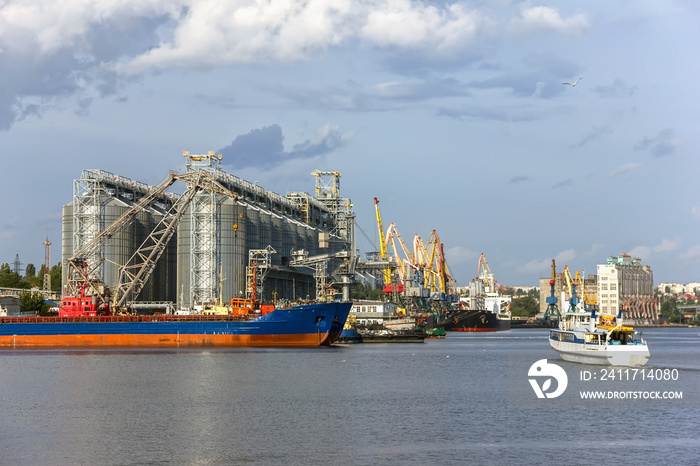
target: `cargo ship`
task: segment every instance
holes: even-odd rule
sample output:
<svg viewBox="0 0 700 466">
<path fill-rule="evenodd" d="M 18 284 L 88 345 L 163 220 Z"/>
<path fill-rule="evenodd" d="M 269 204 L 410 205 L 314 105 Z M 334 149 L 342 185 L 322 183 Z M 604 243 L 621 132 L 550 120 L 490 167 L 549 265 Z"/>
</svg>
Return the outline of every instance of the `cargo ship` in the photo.
<svg viewBox="0 0 700 466">
<path fill-rule="evenodd" d="M 510 312 L 496 312 L 492 310 L 473 310 L 465 309 L 454 312 L 445 322 L 443 328 L 447 331 L 479 332 L 482 331 L 502 331 L 511 329 L 511 316 Z"/>
<path fill-rule="evenodd" d="M 47 317 L 0 317 L 0 348 L 141 347 L 302 347 L 329 346 L 339 338 L 351 308 L 351 302 L 324 302 L 300 305 L 288 308 L 268 308 L 266 312 L 245 314 L 240 312 L 227 315 L 86 315 Z"/>
</svg>

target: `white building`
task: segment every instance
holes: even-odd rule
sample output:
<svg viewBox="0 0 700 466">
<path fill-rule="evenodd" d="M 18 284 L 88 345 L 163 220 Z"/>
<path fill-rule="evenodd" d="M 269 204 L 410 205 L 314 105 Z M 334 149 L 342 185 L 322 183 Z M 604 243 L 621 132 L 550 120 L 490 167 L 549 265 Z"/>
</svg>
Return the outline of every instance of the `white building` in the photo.
<svg viewBox="0 0 700 466">
<path fill-rule="evenodd" d="M 386 320 L 397 317 L 398 309 L 397 304 L 389 302 L 375 301 L 366 300 L 368 301 L 357 301 L 353 302 L 350 313 L 356 320 L 357 324 L 361 326 L 368 326 L 375 323 L 378 324 L 383 324 Z"/>
<path fill-rule="evenodd" d="M 658 287 L 658 291 L 663 294 L 680 295 L 688 293 L 694 294 L 696 289 L 700 289 L 700 283 L 696 282 L 684 284 L 676 283 L 659 283 Z M 668 288 L 669 292 L 667 294 L 666 289 Z"/>
</svg>

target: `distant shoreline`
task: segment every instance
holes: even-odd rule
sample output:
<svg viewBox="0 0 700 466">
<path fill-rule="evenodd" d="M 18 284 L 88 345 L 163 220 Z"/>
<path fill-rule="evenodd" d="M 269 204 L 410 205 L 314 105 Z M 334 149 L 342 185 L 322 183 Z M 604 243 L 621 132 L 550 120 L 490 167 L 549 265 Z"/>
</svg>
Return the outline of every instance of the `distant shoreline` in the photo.
<svg viewBox="0 0 700 466">
<path fill-rule="evenodd" d="M 697 326 L 688 324 L 678 324 L 675 323 L 671 324 L 634 324 L 633 327 L 638 328 L 698 328 Z M 533 323 L 519 323 L 522 321 L 516 320 L 511 320 L 511 328 L 555 328 L 558 326 L 555 324 Z"/>
</svg>

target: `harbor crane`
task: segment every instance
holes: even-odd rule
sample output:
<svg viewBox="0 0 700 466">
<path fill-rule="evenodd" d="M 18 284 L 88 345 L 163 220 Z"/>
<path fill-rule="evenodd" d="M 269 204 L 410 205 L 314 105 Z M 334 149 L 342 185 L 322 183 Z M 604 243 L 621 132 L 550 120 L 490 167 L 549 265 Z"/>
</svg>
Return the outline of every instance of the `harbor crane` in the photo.
<svg viewBox="0 0 700 466">
<path fill-rule="evenodd" d="M 573 278 L 568 265 L 565 265 L 562 274 L 562 276 L 567 286 L 568 292 L 570 297 L 568 301 L 570 308 L 565 311 L 567 312 L 571 312 L 575 310 L 581 300 L 578 297 L 576 293 L 576 288 L 579 284 L 579 282 Z"/>
<path fill-rule="evenodd" d="M 380 253 L 380 257 L 383 262 L 388 263 L 389 261 L 386 237 L 384 233 L 379 207 L 379 201 L 375 196 L 374 198 L 376 217 L 378 228 Z M 403 283 L 400 287 L 392 282 L 392 274 L 390 266 L 384 266 L 383 271 L 384 284 L 383 291 L 387 293 L 399 292 L 403 291 Z"/>
<path fill-rule="evenodd" d="M 555 259 L 552 259 L 551 274 L 550 283 L 550 296 L 546 297 L 547 308 L 545 312 L 544 317 L 545 322 L 549 322 L 550 318 L 556 315 L 558 320 L 562 318 L 557 304 L 558 300 L 555 294 L 556 272 L 556 268 Z"/>
<path fill-rule="evenodd" d="M 455 281 L 449 269 L 444 253 L 444 246 L 440 239 L 436 230 L 433 230 L 430 237 L 425 255 L 420 254 L 423 258 L 422 266 L 425 271 L 425 288 L 430 290 L 431 294 L 438 292 L 442 294 L 446 300 L 456 299 L 454 291 Z"/>
</svg>

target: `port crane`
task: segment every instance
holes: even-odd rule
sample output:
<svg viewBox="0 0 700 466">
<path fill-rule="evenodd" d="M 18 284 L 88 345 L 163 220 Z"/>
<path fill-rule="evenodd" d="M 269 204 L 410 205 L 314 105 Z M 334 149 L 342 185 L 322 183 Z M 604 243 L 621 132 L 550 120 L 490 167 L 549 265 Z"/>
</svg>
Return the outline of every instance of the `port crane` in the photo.
<svg viewBox="0 0 700 466">
<path fill-rule="evenodd" d="M 396 269 L 400 283 L 404 284 L 408 282 L 410 286 L 423 286 L 423 269 L 421 265 L 417 260 L 415 255 L 411 252 L 402 239 L 396 225 L 392 222 L 387 230 L 386 239 L 387 247 L 391 245 L 394 255 L 396 265 Z M 397 285 L 399 293 L 403 291 L 403 285 Z M 399 247 L 395 244 L 398 240 Z"/>
<path fill-rule="evenodd" d="M 491 270 L 487 260 L 484 253 L 481 253 L 478 261 L 477 272 L 477 278 L 483 281 L 486 287 L 486 292 L 495 292 L 496 289 L 503 289 L 504 287 L 495 281 L 494 275 Z"/>
<path fill-rule="evenodd" d="M 89 293 L 101 308 L 108 309 L 111 301 L 111 309 L 118 309 L 125 305 L 127 299 L 135 299 L 142 290 L 188 207 L 197 193 L 203 190 L 230 197 L 237 203 L 241 196 L 230 191 L 204 171 L 199 170 L 181 174 L 171 171 L 163 181 L 140 199 L 117 219 L 79 249 L 68 261 L 67 286 L 67 294 L 73 297 L 68 299 L 84 298 Z M 112 291 L 105 285 L 94 279 L 96 269 L 102 260 L 100 253 L 109 242 L 123 230 L 133 223 L 138 214 L 146 210 L 157 199 L 162 196 L 177 180 L 188 184 L 185 192 L 178 197 L 154 229 L 125 264 L 120 265 L 118 283 Z"/>
<path fill-rule="evenodd" d="M 578 297 L 576 293 L 576 288 L 580 283 L 574 279 L 568 266 L 569 265 L 565 265 L 562 274 L 564 280 L 566 284 L 569 293 L 570 299 L 568 300 L 570 307 L 566 312 L 571 312 L 575 310 L 581 300 Z"/>
<path fill-rule="evenodd" d="M 387 241 L 384 231 L 379 207 L 379 200 L 374 196 L 375 210 L 379 236 L 380 258 L 385 263 L 389 263 L 390 261 L 388 256 Z M 399 292 L 403 291 L 403 284 L 397 285 L 392 282 L 392 276 L 391 267 L 387 265 L 388 266 L 383 267 L 383 272 L 384 283 L 383 292 L 388 293 Z"/>
<path fill-rule="evenodd" d="M 545 322 L 549 322 L 549 320 L 552 316 L 556 315 L 558 320 L 562 318 L 557 304 L 558 300 L 555 294 L 556 272 L 556 268 L 555 259 L 552 259 L 551 274 L 550 283 L 550 296 L 546 297 L 547 308 L 545 312 L 544 317 Z"/>
<path fill-rule="evenodd" d="M 422 267 L 425 272 L 425 280 L 424 284 L 425 288 L 430 290 L 431 294 L 438 292 L 442 294 L 446 300 L 453 299 L 455 295 L 454 290 L 455 282 L 449 269 L 444 253 L 444 246 L 440 239 L 436 230 L 433 230 L 426 249 L 419 254 L 423 259 Z"/>
</svg>

